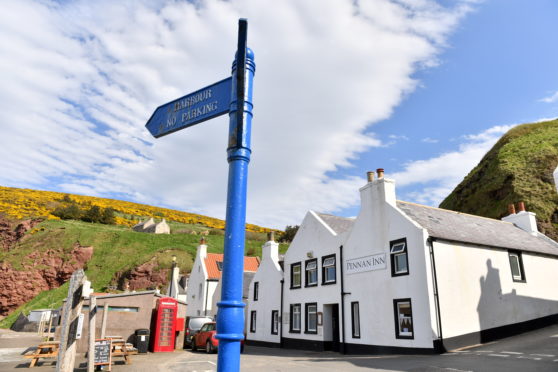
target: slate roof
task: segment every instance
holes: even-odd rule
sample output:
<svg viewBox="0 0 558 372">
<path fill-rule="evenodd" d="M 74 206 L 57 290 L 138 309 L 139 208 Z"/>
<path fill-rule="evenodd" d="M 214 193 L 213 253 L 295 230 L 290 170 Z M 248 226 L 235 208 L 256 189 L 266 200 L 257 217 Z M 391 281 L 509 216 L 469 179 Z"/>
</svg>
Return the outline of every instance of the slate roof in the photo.
<svg viewBox="0 0 558 372">
<path fill-rule="evenodd" d="M 221 279 L 221 271 L 218 269 L 217 262 L 223 262 L 223 254 L 208 253 L 204 261 L 205 266 L 208 273 L 208 279 Z M 256 272 L 259 266 L 260 261 L 258 257 L 250 257 L 244 256 L 244 272 Z"/>
<path fill-rule="evenodd" d="M 401 201 L 397 201 L 397 207 L 418 224 L 427 230 L 429 235 L 436 238 L 494 247 L 524 251 L 558 256 L 558 244 L 545 236 L 541 234 L 534 236 L 510 223 L 502 221 L 468 214 Z"/>
<path fill-rule="evenodd" d="M 328 214 L 320 213 L 315 213 L 334 231 L 338 234 L 346 232 L 352 229 L 355 219 L 353 218 L 340 217 Z"/>
</svg>

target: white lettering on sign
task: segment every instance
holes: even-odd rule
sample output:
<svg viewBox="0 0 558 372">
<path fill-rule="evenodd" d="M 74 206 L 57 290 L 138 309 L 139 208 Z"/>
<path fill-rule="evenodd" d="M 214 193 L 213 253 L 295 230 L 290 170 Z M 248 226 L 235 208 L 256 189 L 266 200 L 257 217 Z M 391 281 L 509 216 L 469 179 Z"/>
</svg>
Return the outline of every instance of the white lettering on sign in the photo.
<svg viewBox="0 0 558 372">
<path fill-rule="evenodd" d="M 345 261 L 345 270 L 346 274 L 353 274 L 361 272 L 365 272 L 369 271 L 385 269 L 386 267 L 386 253 L 381 253 L 377 254 L 348 260 Z"/>
<path fill-rule="evenodd" d="M 212 89 L 207 89 L 203 91 L 192 95 L 178 101 L 174 103 L 174 112 L 187 108 L 193 105 L 206 100 L 210 99 L 212 96 Z"/>
</svg>

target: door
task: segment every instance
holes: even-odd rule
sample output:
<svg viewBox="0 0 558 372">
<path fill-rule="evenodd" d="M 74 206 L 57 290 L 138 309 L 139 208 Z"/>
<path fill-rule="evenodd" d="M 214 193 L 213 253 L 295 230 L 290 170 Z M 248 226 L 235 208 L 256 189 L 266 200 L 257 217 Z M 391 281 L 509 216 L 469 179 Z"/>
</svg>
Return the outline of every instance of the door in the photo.
<svg viewBox="0 0 558 372">
<path fill-rule="evenodd" d="M 339 326 L 339 305 L 337 304 L 333 304 L 332 306 L 331 304 L 332 310 L 332 314 L 331 318 L 332 324 L 331 323 L 332 331 L 332 351 L 336 351 L 336 352 L 340 351 Z"/>
</svg>

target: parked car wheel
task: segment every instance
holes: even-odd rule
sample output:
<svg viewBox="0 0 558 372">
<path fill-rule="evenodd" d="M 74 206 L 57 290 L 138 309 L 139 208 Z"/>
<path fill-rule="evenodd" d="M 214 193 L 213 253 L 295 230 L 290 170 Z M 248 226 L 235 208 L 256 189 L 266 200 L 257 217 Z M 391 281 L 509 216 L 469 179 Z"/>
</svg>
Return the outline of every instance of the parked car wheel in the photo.
<svg viewBox="0 0 558 372">
<path fill-rule="evenodd" d="M 209 339 L 206 343 L 206 352 L 209 354 L 211 354 L 215 352 L 215 350 Z"/>
</svg>

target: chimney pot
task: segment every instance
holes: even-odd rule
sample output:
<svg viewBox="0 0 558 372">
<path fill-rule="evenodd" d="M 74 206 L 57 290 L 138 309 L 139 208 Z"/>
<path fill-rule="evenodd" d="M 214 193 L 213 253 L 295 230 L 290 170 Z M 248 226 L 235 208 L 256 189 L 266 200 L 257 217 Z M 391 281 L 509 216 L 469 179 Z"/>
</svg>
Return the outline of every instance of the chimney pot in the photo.
<svg viewBox="0 0 558 372">
<path fill-rule="evenodd" d="M 521 212 L 525 212 L 525 206 L 523 201 L 520 201 L 518 204 L 518 210 Z"/>
<path fill-rule="evenodd" d="M 275 232 L 271 231 L 269 233 L 268 231 L 267 238 L 268 236 L 268 241 L 275 241 L 274 237 L 274 233 Z"/>
<path fill-rule="evenodd" d="M 374 174 L 376 174 L 372 171 L 368 171 L 370 172 L 367 172 L 367 178 L 368 182 L 373 182 L 374 180 Z"/>
<path fill-rule="evenodd" d="M 384 169 L 382 168 L 378 168 L 376 171 L 378 175 L 378 179 L 382 179 L 384 176 Z"/>
<path fill-rule="evenodd" d="M 513 203 L 508 205 L 508 213 L 511 215 L 516 213 L 514 204 Z"/>
</svg>

